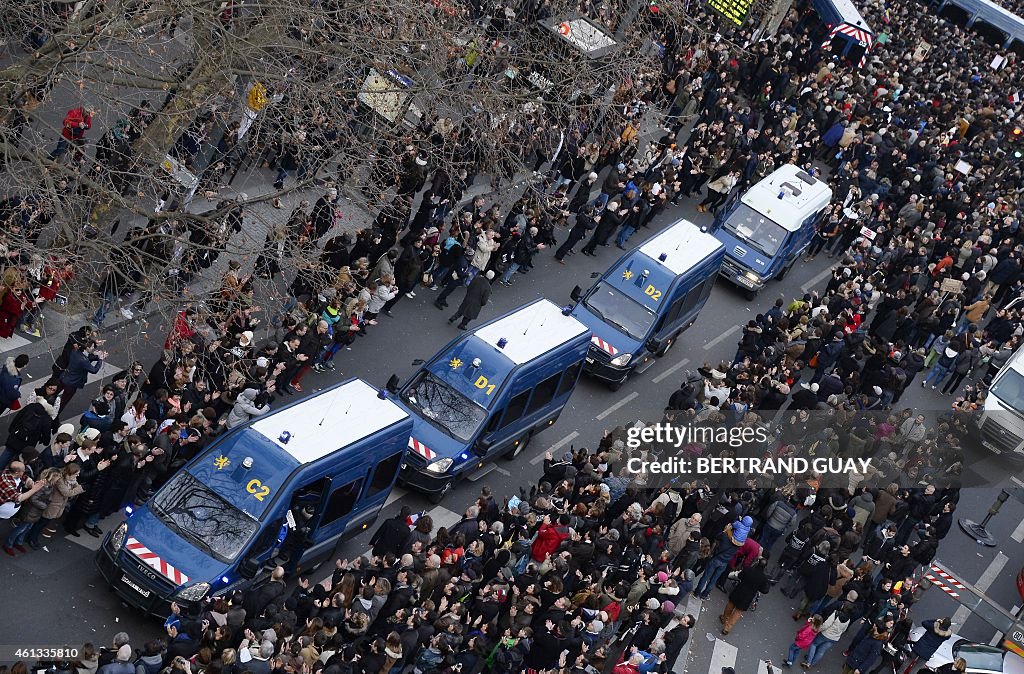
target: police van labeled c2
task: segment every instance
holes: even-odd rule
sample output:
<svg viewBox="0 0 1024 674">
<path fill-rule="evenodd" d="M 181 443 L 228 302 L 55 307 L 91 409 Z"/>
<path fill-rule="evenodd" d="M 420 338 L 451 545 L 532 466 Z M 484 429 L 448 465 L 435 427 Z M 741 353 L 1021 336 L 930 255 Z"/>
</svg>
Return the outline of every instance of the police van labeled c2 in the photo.
<svg viewBox="0 0 1024 674">
<path fill-rule="evenodd" d="M 535 433 L 555 423 L 576 386 L 590 342 L 590 329 L 549 300 L 539 299 L 454 339 L 421 367 L 401 389 L 394 375 L 388 385 L 414 420 L 407 457 L 403 463 L 398 481 L 427 494 L 438 503 L 455 482 L 482 467 L 485 461 L 501 456 L 512 458 L 520 454 Z"/>
<path fill-rule="evenodd" d="M 144 505 L 132 510 L 126 520 L 104 538 L 95 561 L 105 580 L 124 601 L 153 615 L 166 616 L 173 601 L 189 614 L 205 596 L 220 596 L 261 583 L 278 564 L 290 572 L 306 572 L 331 557 L 339 540 L 364 531 L 376 518 L 391 490 L 405 454 L 413 420 L 401 406 L 362 380 L 350 379 L 303 400 L 261 416 L 222 436 L 175 473 Z"/>
<path fill-rule="evenodd" d="M 680 220 L 620 257 L 584 294 L 578 285 L 570 294 L 576 304 L 571 314 L 594 332 L 584 368 L 587 373 L 605 382 L 615 391 L 635 372 L 642 372 L 652 365 L 656 356 L 664 355 L 694 321 L 707 300 L 716 281 L 725 252 L 721 242 L 689 221 Z"/>
<path fill-rule="evenodd" d="M 725 247 L 726 257 L 721 268 L 721 275 L 747 292 L 751 300 L 769 279 L 781 280 L 807 248 L 814 237 L 816 226 L 826 211 L 832 198 L 832 191 L 825 181 L 813 176 L 796 165 L 786 164 L 760 181 L 731 203 L 715 221 L 712 231 Z"/>
</svg>

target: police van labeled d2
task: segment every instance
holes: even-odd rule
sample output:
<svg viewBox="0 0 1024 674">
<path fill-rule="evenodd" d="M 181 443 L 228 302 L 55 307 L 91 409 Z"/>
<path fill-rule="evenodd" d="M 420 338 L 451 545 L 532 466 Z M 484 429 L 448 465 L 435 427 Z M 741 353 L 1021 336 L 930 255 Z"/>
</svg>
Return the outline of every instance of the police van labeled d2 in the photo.
<svg viewBox="0 0 1024 674">
<path fill-rule="evenodd" d="M 694 321 L 707 300 L 716 281 L 725 252 L 721 242 L 689 221 L 681 220 L 625 254 L 584 293 L 578 285 L 571 294 L 575 305 L 571 314 L 593 332 L 584 370 L 617 390 L 632 373 L 645 371 L 653 362 L 654 357 L 664 355 Z"/>
</svg>

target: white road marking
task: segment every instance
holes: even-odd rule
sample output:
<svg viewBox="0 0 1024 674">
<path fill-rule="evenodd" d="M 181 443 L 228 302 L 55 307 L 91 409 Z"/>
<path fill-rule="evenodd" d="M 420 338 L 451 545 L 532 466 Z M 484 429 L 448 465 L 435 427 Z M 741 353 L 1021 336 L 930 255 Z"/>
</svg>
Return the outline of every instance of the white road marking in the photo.
<svg viewBox="0 0 1024 674">
<path fill-rule="evenodd" d="M 395 484 L 383 507 L 385 508 L 408 495 L 409 491 Z"/>
<path fill-rule="evenodd" d="M 707 343 L 703 347 L 704 350 L 709 350 L 722 341 L 734 333 L 741 329 L 742 325 L 736 324 L 718 336 Z"/>
<path fill-rule="evenodd" d="M 738 651 L 736 647 L 723 640 L 722 638 L 716 637 L 710 663 L 708 670 L 708 674 L 721 674 L 722 668 L 727 667 L 734 667 Z"/>
<path fill-rule="evenodd" d="M 19 349 L 32 343 L 31 341 L 17 334 L 13 334 L 10 338 L 4 339 L 0 339 L 0 353 L 4 353 L 18 349 Z"/>
<path fill-rule="evenodd" d="M 830 266 L 807 281 L 801 288 L 805 293 L 819 284 L 823 280 L 830 276 L 833 270 L 831 266 Z"/>
<path fill-rule="evenodd" d="M 1024 481 L 1015 476 L 1011 476 L 1011 480 L 1019 486 L 1024 487 Z"/>
<path fill-rule="evenodd" d="M 774 663 L 770 669 L 766 660 L 758 660 L 758 670 L 757 674 L 775 674 L 780 671 L 779 668 L 775 668 Z"/>
<path fill-rule="evenodd" d="M 441 527 L 450 527 L 457 523 L 462 519 L 461 515 L 442 506 L 438 506 L 425 513 L 432 518 L 435 533 Z"/>
<path fill-rule="evenodd" d="M 1017 526 L 1011 535 L 1011 539 L 1016 542 L 1020 543 L 1024 542 L 1024 520 L 1022 520 Z"/>
<path fill-rule="evenodd" d="M 511 476 L 511 473 L 503 468 L 494 463 L 490 463 L 474 472 L 474 473 L 466 477 L 467 480 L 474 482 L 479 480 L 493 472 L 498 472 L 506 476 Z"/>
<path fill-rule="evenodd" d="M 108 362 L 104 360 L 98 372 L 94 374 L 89 374 L 87 381 L 87 384 L 91 384 L 102 379 L 109 377 L 125 369 L 121 367 Z"/>
<path fill-rule="evenodd" d="M 639 392 L 633 392 L 625 397 L 602 412 L 595 417 L 596 420 L 602 420 L 607 417 L 639 396 Z"/>
<path fill-rule="evenodd" d="M 103 536 L 97 538 L 89 534 L 83 529 L 78 533 L 80 533 L 79 537 L 74 537 L 70 535 L 64 535 L 65 540 L 75 543 L 92 551 L 98 551 L 103 541 Z"/>
<path fill-rule="evenodd" d="M 547 449 L 530 460 L 530 465 L 537 465 L 543 461 L 546 453 L 550 452 L 553 454 L 559 449 L 572 441 L 579 436 L 579 433 L 574 431 L 561 439 Z"/>
<path fill-rule="evenodd" d="M 991 585 L 1001 572 L 1009 560 L 1007 556 L 999 551 L 996 556 L 990 563 L 979 579 L 974 585 L 982 593 L 986 592 Z M 953 623 L 962 626 L 971 615 L 971 609 L 965 606 L 960 606 L 952 616 Z"/>
<path fill-rule="evenodd" d="M 659 383 L 670 376 L 690 362 L 688 358 L 683 360 L 669 368 L 657 376 L 652 379 L 652 383 Z"/>
</svg>

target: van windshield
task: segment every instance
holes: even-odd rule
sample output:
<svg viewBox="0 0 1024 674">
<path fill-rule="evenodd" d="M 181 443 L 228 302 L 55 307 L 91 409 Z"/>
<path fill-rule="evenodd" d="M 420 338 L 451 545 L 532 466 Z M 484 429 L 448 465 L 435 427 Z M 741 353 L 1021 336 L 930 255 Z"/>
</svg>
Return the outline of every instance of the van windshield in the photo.
<svg viewBox="0 0 1024 674">
<path fill-rule="evenodd" d="M 230 562 L 240 553 L 258 528 L 257 521 L 234 506 L 211 490 L 187 471 L 181 470 L 150 501 L 150 509 L 162 522 L 176 533 L 223 562 Z"/>
<path fill-rule="evenodd" d="M 601 282 L 593 292 L 586 298 L 584 305 L 593 313 L 607 323 L 635 340 L 643 340 L 655 318 L 655 314 L 635 300 L 624 294 L 605 282 Z"/>
<path fill-rule="evenodd" d="M 458 391 L 428 372 L 422 372 L 406 390 L 402 395 L 402 400 L 417 411 L 426 419 L 455 438 L 465 442 L 471 440 L 486 417 L 486 410 Z"/>
<path fill-rule="evenodd" d="M 738 238 L 746 242 L 767 256 L 774 256 L 778 251 L 787 236 L 787 231 L 779 224 L 745 204 L 741 203 L 738 207 L 728 218 L 724 228 Z"/>
<path fill-rule="evenodd" d="M 1011 368 L 1004 372 L 991 387 L 989 393 L 999 399 L 1007 406 L 1017 411 L 1024 412 L 1024 375 Z"/>
</svg>

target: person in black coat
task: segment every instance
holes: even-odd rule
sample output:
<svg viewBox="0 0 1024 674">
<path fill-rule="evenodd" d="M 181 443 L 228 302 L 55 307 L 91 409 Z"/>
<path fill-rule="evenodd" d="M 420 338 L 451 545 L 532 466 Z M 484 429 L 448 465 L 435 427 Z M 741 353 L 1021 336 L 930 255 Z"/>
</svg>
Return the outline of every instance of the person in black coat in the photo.
<svg viewBox="0 0 1024 674">
<path fill-rule="evenodd" d="M 663 637 L 665 648 L 666 661 L 671 666 L 677 659 L 689 638 L 690 630 L 695 623 L 695 618 L 691 615 L 687 614 L 680 619 L 679 624 L 665 633 Z"/>
<path fill-rule="evenodd" d="M 461 330 L 467 330 L 469 321 L 476 319 L 489 300 L 491 289 L 490 283 L 495 276 L 493 271 L 487 271 L 486 274 L 477 274 L 467 288 L 465 297 L 454 315 L 447 320 L 451 324 L 461 317 L 461 320 L 457 327 Z"/>
<path fill-rule="evenodd" d="M 719 619 L 723 626 L 721 630 L 722 635 L 727 635 L 743 615 L 745 611 L 749 610 L 759 593 L 767 593 L 770 589 L 771 585 L 766 573 L 766 559 L 760 557 L 752 564 L 738 573 L 738 583 L 729 595 L 728 601 L 722 614 Z"/>
<path fill-rule="evenodd" d="M 628 207 L 623 207 L 616 200 L 608 204 L 606 208 L 601 214 L 601 220 L 599 224 L 594 230 L 590 239 L 582 251 L 584 255 L 596 255 L 596 247 L 608 245 L 608 240 L 624 221 L 630 212 Z"/>
<path fill-rule="evenodd" d="M 560 263 L 564 264 L 564 257 L 571 253 L 576 244 L 583 240 L 589 232 L 596 228 L 602 216 L 595 216 L 592 208 L 588 208 L 577 215 L 576 220 L 569 232 L 567 239 L 557 250 L 555 254 L 555 259 Z"/>
<path fill-rule="evenodd" d="M 370 545 L 374 556 L 382 557 L 389 553 L 400 557 L 402 546 L 409 534 L 408 519 L 411 513 L 411 508 L 403 505 L 398 515 L 385 521 L 376 531 L 370 541 Z"/>
</svg>

